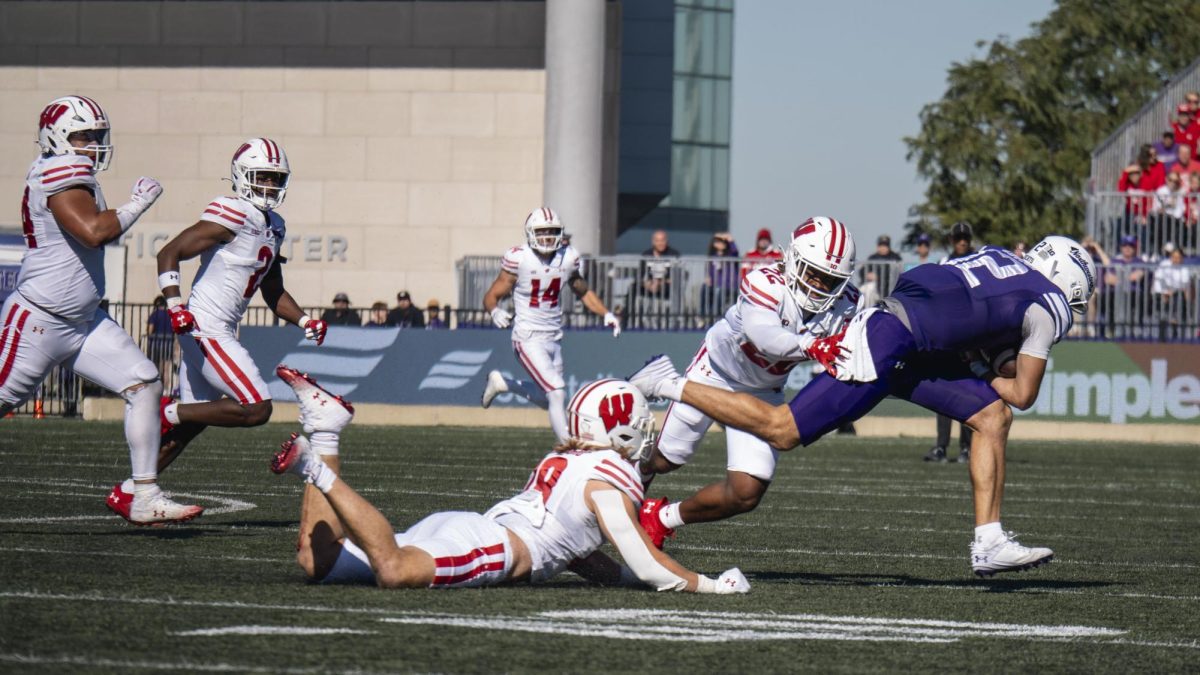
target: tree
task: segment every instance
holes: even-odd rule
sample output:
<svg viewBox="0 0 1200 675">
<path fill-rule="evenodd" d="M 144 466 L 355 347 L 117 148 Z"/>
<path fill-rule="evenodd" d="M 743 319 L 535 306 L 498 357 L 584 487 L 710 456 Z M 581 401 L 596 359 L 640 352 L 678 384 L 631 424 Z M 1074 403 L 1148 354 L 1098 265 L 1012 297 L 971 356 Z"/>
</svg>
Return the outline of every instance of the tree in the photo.
<svg viewBox="0 0 1200 675">
<path fill-rule="evenodd" d="M 979 239 L 1003 245 L 1018 239 L 1032 242 L 1049 233 L 1080 234 L 1084 218 L 1083 187 L 1090 169 L 1090 150 L 1143 105 L 1178 71 L 1193 61 L 1200 52 L 1200 1 L 1186 0 L 1060 0 L 1047 18 L 1034 25 L 1031 36 L 1013 43 L 1005 37 L 976 45 L 987 50 L 983 56 L 950 66 L 943 99 L 926 105 L 920 113 L 921 129 L 917 136 L 905 138 L 909 158 L 929 185 L 912 227 L 939 226 L 943 229 L 962 219 L 971 222 Z"/>
</svg>

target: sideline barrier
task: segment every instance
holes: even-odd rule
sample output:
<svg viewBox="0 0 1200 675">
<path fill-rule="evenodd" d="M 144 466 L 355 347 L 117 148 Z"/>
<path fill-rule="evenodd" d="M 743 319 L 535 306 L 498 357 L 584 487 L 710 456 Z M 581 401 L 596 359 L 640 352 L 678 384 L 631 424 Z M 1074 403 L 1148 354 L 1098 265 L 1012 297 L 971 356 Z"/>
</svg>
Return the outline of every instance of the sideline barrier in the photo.
<svg viewBox="0 0 1200 675">
<path fill-rule="evenodd" d="M 274 376 L 274 366 L 282 362 L 316 376 L 327 388 L 358 403 L 430 406 L 458 406 L 479 411 L 478 402 L 488 371 L 494 368 L 521 379 L 529 379 L 513 355 L 507 331 L 420 331 L 393 329 L 331 328 L 325 344 L 319 348 L 287 329 L 252 327 L 243 329 L 240 337 L 262 371 L 276 400 L 295 401 L 292 391 Z M 1075 341 L 1055 346 L 1039 399 L 1029 411 L 1019 413 L 1020 419 L 1115 424 L 1200 424 L 1200 344 L 1110 343 Z M 667 353 L 682 371 L 701 344 L 703 332 L 629 333 L 615 340 L 606 332 L 566 332 L 563 347 L 568 398 L 584 382 L 601 377 L 628 375 L 653 354 Z M 931 413 L 902 401 L 887 400 L 869 417 L 928 417 Z M 793 370 L 787 389 L 798 389 L 812 377 L 811 367 L 803 365 Z M 533 409 L 532 405 L 509 393 L 498 397 L 494 406 Z M 487 423 L 501 423 L 489 414 Z"/>
</svg>

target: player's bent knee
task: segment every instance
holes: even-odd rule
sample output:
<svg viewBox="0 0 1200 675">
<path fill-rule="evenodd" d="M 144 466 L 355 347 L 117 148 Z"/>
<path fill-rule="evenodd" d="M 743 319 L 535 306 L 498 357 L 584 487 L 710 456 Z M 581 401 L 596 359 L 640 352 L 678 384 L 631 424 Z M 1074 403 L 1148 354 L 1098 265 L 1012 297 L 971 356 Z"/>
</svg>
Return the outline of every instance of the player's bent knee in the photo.
<svg viewBox="0 0 1200 675">
<path fill-rule="evenodd" d="M 982 409 L 966 421 L 967 426 L 978 433 L 988 434 L 993 433 L 1002 433 L 1009 429 L 1013 420 L 1013 414 L 1010 406 L 1002 400 L 997 400 Z"/>
<path fill-rule="evenodd" d="M 391 589 L 402 588 L 426 588 L 433 582 L 435 569 L 434 562 L 431 556 L 423 551 L 409 547 L 403 547 L 388 555 L 375 566 L 376 584 L 381 588 Z"/>
<path fill-rule="evenodd" d="M 728 488 L 726 495 L 727 506 L 734 513 L 740 514 L 752 511 L 758 506 L 770 483 L 747 474 L 739 472 L 730 472 L 727 479 Z"/>
<path fill-rule="evenodd" d="M 144 383 L 151 384 L 157 382 L 161 385 L 160 375 L 157 367 L 150 360 L 142 360 L 135 365 L 133 369 L 132 376 Z"/>
<path fill-rule="evenodd" d="M 273 411 L 273 405 L 271 400 L 267 400 L 256 403 L 243 406 L 246 426 L 259 426 L 265 424 L 269 421 Z"/>
<path fill-rule="evenodd" d="M 774 449 L 780 451 L 788 451 L 799 445 L 801 441 L 800 436 L 790 409 L 787 405 L 774 407 L 770 421 L 768 436 L 763 439 Z"/>
</svg>

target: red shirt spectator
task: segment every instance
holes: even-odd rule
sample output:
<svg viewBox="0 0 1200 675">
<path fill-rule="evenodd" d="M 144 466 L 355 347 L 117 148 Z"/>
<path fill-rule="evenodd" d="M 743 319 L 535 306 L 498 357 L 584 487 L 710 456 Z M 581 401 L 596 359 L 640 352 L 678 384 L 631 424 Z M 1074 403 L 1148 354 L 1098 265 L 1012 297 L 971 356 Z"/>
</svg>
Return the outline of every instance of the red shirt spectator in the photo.
<svg viewBox="0 0 1200 675">
<path fill-rule="evenodd" d="M 1200 125 L 1195 118 L 1194 112 L 1187 103 L 1177 106 L 1177 120 L 1171 123 L 1177 145 L 1188 145 L 1195 155 L 1197 148 L 1197 142 L 1200 138 Z"/>
<path fill-rule="evenodd" d="M 1149 183 L 1147 176 L 1138 164 L 1132 164 L 1123 171 L 1118 183 L 1118 190 L 1122 192 L 1142 192 L 1148 196 L 1136 197 L 1132 196 L 1126 198 L 1126 210 L 1129 215 L 1144 215 L 1149 212 L 1150 202 L 1149 194 L 1154 188 L 1148 187 Z"/>
<path fill-rule="evenodd" d="M 761 228 L 757 234 L 756 248 L 745 256 L 747 262 L 743 264 L 742 275 L 743 277 L 752 270 L 771 265 L 777 263 L 783 259 L 783 254 L 779 247 L 773 244 L 771 232 L 766 228 Z"/>
<path fill-rule="evenodd" d="M 1179 172 L 1185 183 L 1189 180 L 1188 175 L 1192 173 L 1200 173 L 1200 162 L 1196 161 L 1193 152 L 1189 146 L 1181 145 L 1179 149 L 1178 161 L 1170 168 L 1170 172 Z"/>
</svg>

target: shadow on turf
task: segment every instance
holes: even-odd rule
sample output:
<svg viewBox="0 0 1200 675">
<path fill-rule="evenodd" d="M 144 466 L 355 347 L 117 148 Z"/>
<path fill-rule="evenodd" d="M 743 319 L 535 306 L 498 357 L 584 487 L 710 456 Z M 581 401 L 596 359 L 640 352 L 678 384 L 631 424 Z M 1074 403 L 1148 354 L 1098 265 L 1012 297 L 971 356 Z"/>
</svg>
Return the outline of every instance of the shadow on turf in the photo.
<svg viewBox="0 0 1200 675">
<path fill-rule="evenodd" d="M 1028 590 L 1043 590 L 1084 589 L 1114 586 L 1118 584 L 1105 581 L 1073 581 L 1056 579 L 1016 578 L 1012 577 L 985 579 L 972 578 L 960 579 L 929 579 L 903 575 L 851 574 L 826 574 L 799 572 L 795 573 L 770 571 L 748 572 L 747 576 L 753 581 L 780 581 L 814 585 L 878 587 L 883 586 L 931 586 L 973 588 L 984 588 L 989 592 L 1018 592 Z"/>
</svg>

